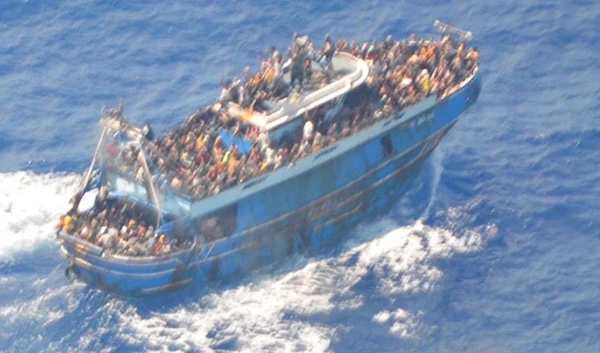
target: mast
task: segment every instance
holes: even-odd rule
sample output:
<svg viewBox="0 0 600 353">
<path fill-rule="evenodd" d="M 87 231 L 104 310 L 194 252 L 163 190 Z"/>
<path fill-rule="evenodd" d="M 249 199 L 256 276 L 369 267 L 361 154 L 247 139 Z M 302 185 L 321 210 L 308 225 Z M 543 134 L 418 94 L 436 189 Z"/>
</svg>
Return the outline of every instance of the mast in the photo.
<svg viewBox="0 0 600 353">
<path fill-rule="evenodd" d="M 140 152 L 139 150 L 139 155 L 138 159 L 141 159 L 141 163 L 144 170 L 144 174 L 146 178 L 146 180 L 150 193 L 152 200 L 155 205 L 157 209 L 157 221 L 156 228 L 157 230 L 160 224 L 161 215 L 160 200 L 157 193 L 155 186 L 152 180 L 152 176 L 150 173 L 146 158 L 144 151 L 142 147 L 142 139 L 139 139 L 138 141 Z"/>
<path fill-rule="evenodd" d="M 151 175 L 150 171 L 143 147 L 145 142 L 148 142 L 146 146 L 155 149 L 151 141 L 146 141 L 145 135 L 142 129 L 125 119 L 122 114 L 123 108 L 123 103 L 121 100 L 118 106 L 109 110 L 105 117 L 102 118 L 100 123 L 104 126 L 103 135 L 105 130 L 114 130 L 125 134 L 131 139 L 137 142 L 139 148 L 138 161 L 140 161 L 144 172 L 144 176 L 151 199 L 152 203 L 156 206 L 157 213 L 156 230 L 159 227 L 161 218 L 161 208 L 160 199 Z"/>
<path fill-rule="evenodd" d="M 89 167 L 83 180 L 81 184 L 80 189 L 84 189 L 88 183 L 99 153 L 104 137 L 106 133 L 107 129 L 105 126 L 102 131 L 96 147 L 95 150 L 94 155 Z"/>
</svg>

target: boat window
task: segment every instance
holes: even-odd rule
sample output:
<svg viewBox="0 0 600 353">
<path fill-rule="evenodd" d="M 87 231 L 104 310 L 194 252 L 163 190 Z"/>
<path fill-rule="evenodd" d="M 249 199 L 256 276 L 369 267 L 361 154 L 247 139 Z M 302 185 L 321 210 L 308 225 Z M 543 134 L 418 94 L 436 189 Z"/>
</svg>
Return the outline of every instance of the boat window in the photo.
<svg viewBox="0 0 600 353">
<path fill-rule="evenodd" d="M 193 221 L 193 225 L 197 232 L 201 234 L 207 241 L 210 241 L 230 236 L 235 230 L 237 225 L 238 205 L 239 204 L 235 203 L 210 214 L 196 219 Z"/>
<path fill-rule="evenodd" d="M 279 142 L 286 137 L 295 136 L 297 132 L 301 129 L 304 123 L 303 115 L 299 115 L 291 119 L 287 122 L 269 131 L 269 138 L 273 141 Z"/>
<path fill-rule="evenodd" d="M 394 152 L 393 143 L 389 134 L 384 136 L 380 139 L 380 140 L 383 150 L 385 158 L 389 156 Z"/>
</svg>

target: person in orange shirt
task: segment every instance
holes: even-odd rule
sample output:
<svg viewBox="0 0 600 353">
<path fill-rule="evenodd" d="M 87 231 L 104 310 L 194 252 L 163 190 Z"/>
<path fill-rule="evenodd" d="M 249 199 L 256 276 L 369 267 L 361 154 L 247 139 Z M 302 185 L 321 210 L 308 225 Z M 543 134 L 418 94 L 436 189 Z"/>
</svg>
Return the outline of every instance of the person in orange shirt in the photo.
<svg viewBox="0 0 600 353">
<path fill-rule="evenodd" d="M 236 149 L 235 151 L 232 152 L 229 157 L 228 170 L 230 174 L 234 173 L 234 172 L 239 164 L 240 162 L 239 154 Z"/>
<path fill-rule="evenodd" d="M 158 238 L 158 240 L 153 244 L 152 249 L 152 254 L 155 256 L 159 255 L 162 248 L 166 240 L 166 236 L 163 234 L 161 234 Z"/>
<path fill-rule="evenodd" d="M 195 144 L 196 151 L 200 151 L 207 141 L 208 137 L 208 135 L 199 134 L 198 138 L 196 139 Z"/>
</svg>

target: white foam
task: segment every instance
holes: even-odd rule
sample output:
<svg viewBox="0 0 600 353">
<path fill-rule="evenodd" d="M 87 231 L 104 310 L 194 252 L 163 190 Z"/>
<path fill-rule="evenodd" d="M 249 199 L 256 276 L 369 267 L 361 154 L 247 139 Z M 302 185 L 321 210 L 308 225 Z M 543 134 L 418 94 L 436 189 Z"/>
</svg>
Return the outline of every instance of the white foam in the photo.
<svg viewBox="0 0 600 353">
<path fill-rule="evenodd" d="M 0 320 L 11 323 L 11 326 L 17 327 L 21 324 L 26 323 L 35 323 L 41 327 L 46 326 L 61 319 L 68 313 L 76 309 L 81 296 L 75 289 L 78 287 L 83 288 L 82 284 L 73 284 L 65 281 L 58 287 L 45 284 L 33 283 L 26 288 L 27 292 L 36 293 L 34 297 L 30 297 L 26 294 L 27 299 L 23 299 L 18 297 L 13 301 L 0 306 Z"/>
<path fill-rule="evenodd" d="M 392 334 L 405 339 L 409 338 L 413 338 L 418 334 L 418 330 L 421 325 L 418 318 L 424 314 L 422 312 L 412 313 L 399 307 L 394 313 L 387 310 L 384 310 L 378 313 L 373 317 L 373 321 L 380 324 L 387 324 L 390 326 L 389 331 Z"/>
<path fill-rule="evenodd" d="M 339 278 L 338 270 L 321 261 L 306 264 L 303 269 L 286 274 L 276 278 L 238 287 L 219 294 L 211 294 L 206 296 L 198 303 L 165 313 L 157 313 L 149 318 L 142 318 L 132 309 L 120 315 L 123 326 L 130 329 L 123 331 L 123 338 L 130 342 L 144 344 L 149 351 L 164 351 L 176 349 L 187 351 L 200 348 L 208 349 L 234 342 L 234 347 L 246 352 L 270 351 L 287 352 L 299 350 L 313 352 L 322 352 L 326 350 L 335 329 L 283 316 L 287 313 L 294 315 L 307 315 L 333 309 L 331 297 L 337 292 L 331 282 Z"/>
<path fill-rule="evenodd" d="M 75 192 L 80 176 L 73 174 L 68 175 L 60 174 L 37 174 L 25 171 L 0 174 L 0 235 L 0 261 L 7 261 L 11 259 L 13 254 L 18 251 L 30 251 L 36 243 L 52 239 L 53 230 L 61 213 L 65 212 L 69 206 L 68 201 Z"/>
<path fill-rule="evenodd" d="M 403 309 L 399 307 L 393 315 L 394 321 L 389 330 L 393 334 L 398 336 L 402 338 L 412 338 L 416 336 L 420 326 L 419 317 L 422 316 L 422 312 L 417 312 L 417 314 L 414 314 Z"/>
<path fill-rule="evenodd" d="M 203 298 L 200 303 L 164 313 L 157 313 L 149 318 L 141 318 L 134 309 L 130 309 L 120 315 L 123 326 L 130 329 L 122 331 L 123 336 L 128 342 L 145 345 L 155 351 L 174 349 L 186 350 L 201 349 L 210 351 L 219 347 L 224 342 L 235 342 L 234 348 L 246 352 L 266 351 L 289 352 L 301 350 L 313 352 L 325 352 L 336 335 L 336 328 L 322 325 L 302 318 L 314 314 L 326 314 L 333 311 L 353 310 L 364 306 L 363 296 L 352 288 L 370 271 L 374 271 L 376 280 L 375 290 L 384 296 L 431 291 L 443 273 L 434 264 L 434 260 L 480 249 L 485 239 L 495 234 L 485 227 L 456 234 L 446 229 L 429 227 L 419 222 L 413 225 L 394 228 L 394 223 L 388 218 L 359 228 L 357 232 L 375 233 L 384 229 L 393 229 L 382 236 L 357 245 L 348 245 L 348 249 L 339 256 L 320 260 L 300 259 L 302 268 L 279 276 L 268 276 L 255 284 L 245 285 Z M 393 306 L 373 315 L 373 321 L 381 325 L 387 325 L 390 333 L 404 339 L 415 337 L 422 328 L 420 311 L 415 313 Z M 349 261 L 357 257 L 358 261 Z"/>
<path fill-rule="evenodd" d="M 433 204 L 435 204 L 437 192 L 437 189 L 440 183 L 442 172 L 443 174 L 443 161 L 444 157 L 443 150 L 437 147 L 433 152 L 429 159 L 429 162 L 433 169 L 433 172 L 431 184 L 431 188 L 429 193 L 430 197 L 427 205 L 420 218 L 425 219 L 430 215 L 430 211 Z"/>
<path fill-rule="evenodd" d="M 320 259 L 297 258 L 287 263 L 288 272 L 254 278 L 256 282 L 205 296 L 194 303 L 149 315 L 141 315 L 136 306 L 112 296 L 103 307 L 96 309 L 118 320 L 114 329 L 119 339 L 134 345 L 143 345 L 146 351 L 208 351 L 233 349 L 246 352 L 266 351 L 289 352 L 300 351 L 325 352 L 344 327 L 321 324 L 310 316 L 368 308 L 358 283 L 370 273 L 374 291 L 384 297 L 433 291 L 444 272 L 435 265 L 437 259 L 479 250 L 496 231 L 494 225 L 485 225 L 479 228 L 463 230 L 459 233 L 451 230 L 464 228 L 463 219 L 474 204 L 443 211 L 447 228 L 429 226 L 420 221 L 408 226 L 398 226 L 390 217 L 358 227 L 350 236 L 341 255 Z M 53 241 L 53 229 L 59 215 L 68 208 L 68 200 L 77 187 L 80 175 L 37 175 L 28 171 L 0 175 L 0 262 L 20 252 L 31 252 L 39 242 Z M 35 293 L 30 299 L 17 298 L 0 307 L 0 320 L 14 321 L 15 327 L 26 320 L 39 323 L 40 327 L 56 322 L 78 308 L 81 300 L 86 300 L 81 284 L 57 281 L 58 274 L 54 273 L 49 280 L 33 280 L 25 290 Z M 421 319 L 423 313 L 409 311 L 393 301 L 388 306 L 372 313 L 373 323 L 387 329 L 390 334 L 405 339 L 417 337 L 424 328 Z M 16 281 L 10 276 L 0 276 L 0 283 L 13 285 Z M 83 339 L 79 344 L 83 349 L 91 343 Z"/>
</svg>

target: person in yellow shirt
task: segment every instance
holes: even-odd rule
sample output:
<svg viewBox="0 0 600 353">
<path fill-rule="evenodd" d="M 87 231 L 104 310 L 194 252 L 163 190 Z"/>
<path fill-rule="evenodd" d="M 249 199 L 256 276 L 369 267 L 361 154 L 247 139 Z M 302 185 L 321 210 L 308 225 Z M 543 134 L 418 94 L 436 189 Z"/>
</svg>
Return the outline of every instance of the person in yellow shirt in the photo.
<svg viewBox="0 0 600 353">
<path fill-rule="evenodd" d="M 220 164 L 221 167 L 226 166 L 229 162 L 231 154 L 231 148 L 229 148 L 224 154 Z"/>
<path fill-rule="evenodd" d="M 66 233 L 70 233 L 73 227 L 73 218 L 71 215 L 67 214 L 68 215 L 65 215 L 62 221 L 62 228 Z"/>
<path fill-rule="evenodd" d="M 417 81 L 422 92 L 428 94 L 430 90 L 430 81 L 429 74 L 425 68 L 419 75 L 417 79 Z"/>
<path fill-rule="evenodd" d="M 136 220 L 132 218 L 128 221 L 127 227 L 128 229 L 132 229 L 134 228 L 136 224 Z"/>
<path fill-rule="evenodd" d="M 204 136 L 201 134 L 199 134 L 199 135 L 195 141 L 195 145 L 196 151 L 200 151 L 204 145 Z"/>
</svg>

